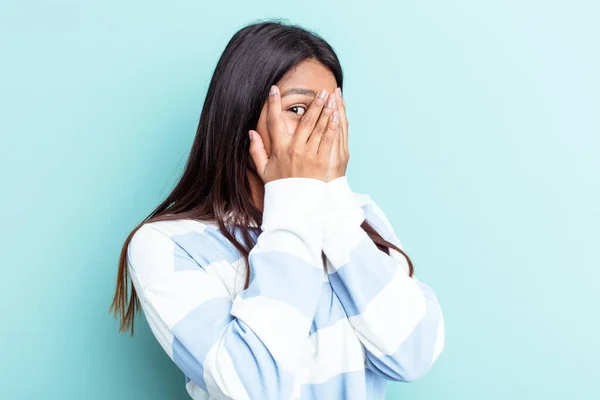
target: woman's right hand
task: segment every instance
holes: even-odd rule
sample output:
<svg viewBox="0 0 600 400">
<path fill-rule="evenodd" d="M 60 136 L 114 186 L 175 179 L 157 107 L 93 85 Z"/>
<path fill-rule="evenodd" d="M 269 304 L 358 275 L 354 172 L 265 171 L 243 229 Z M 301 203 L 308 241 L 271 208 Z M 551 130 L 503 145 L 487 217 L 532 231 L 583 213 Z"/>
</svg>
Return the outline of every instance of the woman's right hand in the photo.
<svg viewBox="0 0 600 400">
<path fill-rule="evenodd" d="M 281 102 L 279 88 L 273 84 L 270 91 L 267 110 L 267 126 L 272 141 L 270 158 L 267 155 L 261 137 L 254 129 L 249 131 L 251 141 L 250 148 L 250 154 L 256 166 L 257 172 L 265 184 L 274 180 L 291 177 L 299 177 L 312 178 L 326 181 L 331 162 L 337 162 L 338 157 L 334 153 L 339 152 L 340 133 L 338 129 L 339 117 L 335 101 L 335 94 L 331 93 L 327 102 L 327 91 L 323 90 L 313 100 L 300 121 L 294 134 L 290 135 L 281 116 Z"/>
</svg>

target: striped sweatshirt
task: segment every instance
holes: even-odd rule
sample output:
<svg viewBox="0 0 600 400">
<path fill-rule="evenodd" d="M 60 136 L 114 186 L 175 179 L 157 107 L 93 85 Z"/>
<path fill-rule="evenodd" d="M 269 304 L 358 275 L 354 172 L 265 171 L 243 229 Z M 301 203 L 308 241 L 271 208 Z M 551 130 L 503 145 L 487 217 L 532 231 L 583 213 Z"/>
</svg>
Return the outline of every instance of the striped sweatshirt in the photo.
<svg viewBox="0 0 600 400">
<path fill-rule="evenodd" d="M 183 373 L 189 395 L 194 399 L 384 399 L 387 381 L 410 382 L 426 374 L 442 350 L 444 343 L 444 323 L 440 306 L 432 288 L 408 274 L 408 264 L 400 252 L 390 249 L 390 255 L 380 251 L 360 225 L 365 219 L 386 239 L 404 250 L 388 219 L 369 195 L 351 191 L 346 176 L 326 183 L 318 179 L 293 177 L 275 180 L 265 184 L 263 219 L 261 227 L 249 226 L 257 242 L 249 253 L 250 281 L 245 290 L 246 264 L 241 254 L 222 234 L 215 223 L 185 219 L 145 223 L 133 236 L 127 250 L 128 270 L 150 329 L 164 350 Z M 326 257 L 325 267 L 321 256 L 322 250 Z"/>
</svg>

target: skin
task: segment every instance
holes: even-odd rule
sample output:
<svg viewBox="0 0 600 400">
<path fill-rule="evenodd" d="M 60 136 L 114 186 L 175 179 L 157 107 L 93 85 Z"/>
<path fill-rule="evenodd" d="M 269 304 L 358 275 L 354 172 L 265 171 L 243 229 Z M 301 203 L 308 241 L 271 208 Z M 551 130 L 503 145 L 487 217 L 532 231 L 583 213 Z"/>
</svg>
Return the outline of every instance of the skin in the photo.
<svg viewBox="0 0 600 400">
<path fill-rule="evenodd" d="M 334 76 L 329 69 L 316 60 L 305 60 L 287 73 L 282 78 L 276 85 L 279 89 L 281 106 L 281 118 L 289 135 L 294 135 L 302 118 L 306 113 L 313 101 L 326 104 L 332 98 L 335 102 L 333 110 L 338 110 L 339 114 L 338 132 L 340 140 L 338 141 L 339 151 L 336 152 L 338 160 L 330 172 L 329 181 L 345 174 L 349 155 L 347 141 L 348 124 L 346 113 L 345 101 L 341 97 L 341 91 L 337 87 L 337 83 Z M 254 204 L 261 210 L 263 209 L 264 190 L 264 182 L 256 171 L 256 163 L 251 159 L 247 173 L 249 180 Z M 267 99 L 262 109 L 255 132 L 259 135 L 265 150 L 267 157 L 270 157 L 273 142 L 267 124 L 269 100 Z M 324 100 L 316 97 L 317 93 L 323 89 L 327 91 L 327 96 Z M 288 92 L 294 89 L 305 89 L 304 93 Z"/>
</svg>

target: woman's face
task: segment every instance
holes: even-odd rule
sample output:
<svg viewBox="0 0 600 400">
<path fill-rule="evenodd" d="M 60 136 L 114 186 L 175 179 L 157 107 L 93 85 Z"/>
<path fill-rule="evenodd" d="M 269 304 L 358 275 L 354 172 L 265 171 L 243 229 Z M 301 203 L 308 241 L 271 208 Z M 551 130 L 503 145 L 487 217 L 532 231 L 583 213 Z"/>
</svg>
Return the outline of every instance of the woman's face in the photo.
<svg viewBox="0 0 600 400">
<path fill-rule="evenodd" d="M 280 91 L 281 95 L 282 118 L 289 134 L 293 134 L 298 126 L 300 120 L 319 90 L 325 89 L 329 95 L 334 92 L 337 87 L 337 83 L 334 76 L 331 71 L 318 61 L 312 60 L 305 60 L 286 73 L 280 81 L 276 83 Z M 259 133 L 263 141 L 266 153 L 270 158 L 271 150 L 271 140 L 266 121 L 268 102 L 268 98 L 262 109 L 258 124 L 255 130 Z"/>
</svg>

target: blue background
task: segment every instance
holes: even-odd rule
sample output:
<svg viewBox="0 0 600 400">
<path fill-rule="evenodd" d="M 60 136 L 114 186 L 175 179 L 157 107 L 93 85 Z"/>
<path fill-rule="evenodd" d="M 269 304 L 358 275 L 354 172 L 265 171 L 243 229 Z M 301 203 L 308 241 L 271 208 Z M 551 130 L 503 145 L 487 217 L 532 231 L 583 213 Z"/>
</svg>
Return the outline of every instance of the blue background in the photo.
<svg viewBox="0 0 600 400">
<path fill-rule="evenodd" d="M 1 236 L 2 300 L 0 391 L 5 399 L 186 399 L 183 377 L 155 341 L 142 318 L 135 338 L 117 334 L 117 324 L 107 312 L 113 293 L 119 251 L 127 234 L 169 191 L 181 171 L 192 142 L 209 79 L 224 46 L 236 30 L 258 18 L 283 17 L 319 32 L 335 47 L 345 68 L 351 156 L 348 173 L 353 190 L 369 193 L 389 216 L 415 266 L 417 276 L 435 288 L 446 315 L 446 348 L 427 377 L 411 384 L 389 384 L 389 399 L 600 399 L 600 312 L 600 264 L 598 252 L 600 240 L 600 101 L 599 2 L 590 1 L 494 1 L 347 2 L 204 2 L 187 0 L 158 2 L 114 1 L 39 1 L 1 2 L 0 19 Z"/>
</svg>

